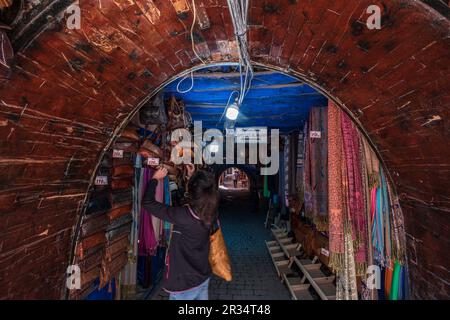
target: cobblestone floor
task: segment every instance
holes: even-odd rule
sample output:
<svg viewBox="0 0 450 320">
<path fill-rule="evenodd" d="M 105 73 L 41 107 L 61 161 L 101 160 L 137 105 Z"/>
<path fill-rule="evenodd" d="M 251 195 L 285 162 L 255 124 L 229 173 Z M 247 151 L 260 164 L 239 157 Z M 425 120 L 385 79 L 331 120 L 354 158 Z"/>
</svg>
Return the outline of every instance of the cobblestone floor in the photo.
<svg viewBox="0 0 450 320">
<path fill-rule="evenodd" d="M 225 191 L 223 195 L 224 200 L 220 212 L 220 218 L 223 232 L 232 264 L 233 276 L 233 281 L 228 283 L 216 277 L 211 278 L 209 294 L 211 300 L 282 300 L 290 298 L 288 290 L 280 281 L 277 276 L 266 247 L 264 241 L 271 239 L 270 231 L 264 228 L 264 216 L 254 212 L 248 199 L 248 194 L 241 190 L 238 195 Z M 161 289 L 152 299 L 168 299 L 168 295 Z"/>
</svg>

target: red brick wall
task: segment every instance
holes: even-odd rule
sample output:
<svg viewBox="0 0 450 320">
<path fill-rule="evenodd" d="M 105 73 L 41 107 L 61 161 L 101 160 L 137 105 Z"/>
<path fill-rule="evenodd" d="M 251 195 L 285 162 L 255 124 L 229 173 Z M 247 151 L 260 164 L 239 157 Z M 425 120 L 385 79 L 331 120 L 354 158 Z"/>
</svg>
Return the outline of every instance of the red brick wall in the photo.
<svg viewBox="0 0 450 320">
<path fill-rule="evenodd" d="M 118 7 L 114 1 L 82 1 L 82 30 L 67 30 L 64 23 L 53 22 L 26 48 L 17 53 L 12 79 L 0 85 L 0 298 L 60 298 L 64 282 L 64 274 L 69 258 L 73 228 L 79 217 L 81 205 L 102 151 L 138 104 L 158 86 L 179 73 L 197 64 L 191 49 L 188 31 L 192 18 L 191 11 L 177 16 L 171 0 L 152 0 L 160 12 L 153 25 L 136 5 Z M 450 69 L 450 22 L 439 13 L 415 1 L 384 1 L 382 30 L 369 30 L 364 27 L 365 9 L 369 4 L 382 4 L 380 0 L 360 1 L 339 1 L 253 0 L 250 19 L 252 25 L 249 35 L 252 60 L 294 74 L 317 86 L 351 112 L 373 141 L 393 178 L 401 198 L 406 220 L 413 294 L 418 298 L 450 298 L 448 249 L 449 241 L 449 166 L 448 133 Z M 197 49 L 214 61 L 228 61 L 235 58 L 235 52 L 222 49 L 233 43 L 233 31 L 225 0 L 197 0 L 197 5 L 204 3 L 212 27 L 196 32 Z M 24 36 L 14 30 L 13 42 L 23 48 Z M 38 34 L 37 29 L 24 34 Z"/>
</svg>

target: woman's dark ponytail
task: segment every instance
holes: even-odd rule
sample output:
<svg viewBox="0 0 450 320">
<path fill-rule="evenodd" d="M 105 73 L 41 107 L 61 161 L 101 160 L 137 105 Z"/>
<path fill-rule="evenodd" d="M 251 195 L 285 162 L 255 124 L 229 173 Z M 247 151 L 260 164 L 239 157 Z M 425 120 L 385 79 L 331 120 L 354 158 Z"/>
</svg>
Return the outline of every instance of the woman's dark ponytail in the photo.
<svg viewBox="0 0 450 320">
<path fill-rule="evenodd" d="M 205 171 L 199 170 L 191 177 L 188 183 L 188 199 L 190 205 L 206 227 L 210 228 L 217 218 L 217 214 L 219 205 L 220 197 L 214 175 Z"/>
</svg>

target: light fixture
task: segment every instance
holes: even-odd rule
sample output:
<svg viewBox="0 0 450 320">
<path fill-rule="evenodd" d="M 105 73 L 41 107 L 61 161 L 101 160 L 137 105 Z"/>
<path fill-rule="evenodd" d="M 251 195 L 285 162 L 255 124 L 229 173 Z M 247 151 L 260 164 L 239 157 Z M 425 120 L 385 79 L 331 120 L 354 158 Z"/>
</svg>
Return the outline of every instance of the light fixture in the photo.
<svg viewBox="0 0 450 320">
<path fill-rule="evenodd" d="M 239 108 L 237 103 L 236 102 L 230 105 L 229 105 L 226 111 L 226 118 L 230 120 L 235 121 L 237 118 L 239 114 Z"/>
</svg>

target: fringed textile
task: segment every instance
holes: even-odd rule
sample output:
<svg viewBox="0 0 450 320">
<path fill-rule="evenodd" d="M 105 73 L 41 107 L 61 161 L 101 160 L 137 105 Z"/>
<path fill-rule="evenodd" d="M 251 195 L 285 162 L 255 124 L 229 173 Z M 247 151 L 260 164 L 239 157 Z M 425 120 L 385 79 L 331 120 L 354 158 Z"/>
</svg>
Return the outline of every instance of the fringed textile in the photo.
<svg viewBox="0 0 450 320">
<path fill-rule="evenodd" d="M 343 271 L 344 267 L 344 255 L 345 251 L 344 234 L 344 207 L 343 178 L 342 169 L 344 165 L 343 152 L 343 140 L 341 126 L 341 111 L 334 103 L 330 102 L 328 108 L 328 188 L 329 228 L 329 241 L 330 259 L 329 266 L 337 272 Z"/>
<path fill-rule="evenodd" d="M 361 147 L 359 143 L 359 133 L 357 129 L 353 124 L 351 119 L 346 114 L 342 113 L 341 121 L 346 171 L 347 194 L 346 195 L 348 206 L 348 215 L 346 218 L 352 229 L 353 242 L 356 262 L 356 274 L 360 276 L 364 275 L 367 267 L 367 250 L 366 245 L 367 241 L 366 226 L 366 212 L 364 203 L 361 167 Z"/>
<path fill-rule="evenodd" d="M 310 211 L 306 213 L 313 221 L 319 231 L 328 231 L 328 204 L 327 200 L 328 196 L 327 169 L 327 164 L 328 160 L 327 155 L 327 140 L 328 135 L 327 124 L 327 107 L 315 107 L 310 110 L 309 125 L 309 139 L 308 147 L 309 145 L 308 159 L 310 167 L 309 178 L 307 182 L 310 186 L 311 196 L 311 204 Z M 314 133 L 315 133 L 321 136 L 315 136 Z"/>
<path fill-rule="evenodd" d="M 371 149 L 367 150 L 366 146 L 368 145 L 367 140 L 360 134 L 361 158 L 361 168 L 362 176 L 363 194 L 365 207 L 366 221 L 366 229 L 367 239 L 372 239 L 372 231 L 371 227 L 372 219 L 372 212 L 371 207 L 372 201 L 371 191 L 369 187 L 369 180 L 368 178 L 369 174 L 368 161 L 367 161 L 370 156 L 366 152 L 373 152 Z M 361 296 L 363 300 L 377 300 L 378 297 L 376 289 L 368 289 L 367 284 L 366 274 L 362 278 L 362 292 Z M 374 265 L 373 250 L 372 241 L 367 240 L 366 244 L 367 252 L 367 265 Z"/>
<path fill-rule="evenodd" d="M 351 226 L 347 225 L 345 228 L 344 240 L 345 244 L 344 267 L 342 271 L 337 272 L 336 293 L 336 300 L 358 300 L 358 296 L 356 278 L 356 273 L 355 258 L 353 248 L 353 238 L 351 232 Z"/>
</svg>

